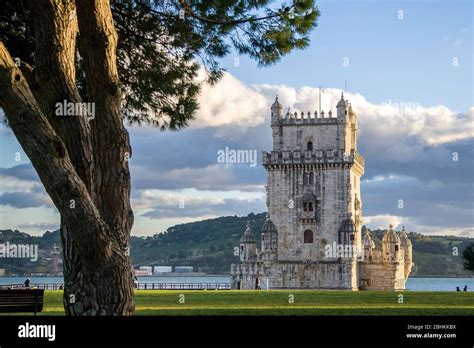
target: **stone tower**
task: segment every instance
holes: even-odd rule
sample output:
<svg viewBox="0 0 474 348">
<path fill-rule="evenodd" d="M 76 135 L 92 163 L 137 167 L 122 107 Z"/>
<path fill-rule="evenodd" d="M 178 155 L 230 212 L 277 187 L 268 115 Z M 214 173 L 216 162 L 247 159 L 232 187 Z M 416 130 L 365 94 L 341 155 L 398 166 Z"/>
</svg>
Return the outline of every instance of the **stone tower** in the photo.
<svg viewBox="0 0 474 348">
<path fill-rule="evenodd" d="M 282 113 L 283 108 L 277 97 L 271 106 L 272 152 L 262 154 L 263 165 L 267 172 L 267 201 L 268 215 L 262 229 L 262 251 L 256 250 L 255 242 L 248 226 L 241 241 L 241 263 L 232 267 L 233 287 L 248 288 L 262 280 L 271 288 L 319 288 L 356 290 L 378 284 L 386 285 L 383 280 L 371 284 L 370 278 L 378 266 L 384 268 L 386 283 L 391 284 L 393 278 L 401 284 L 400 280 L 409 274 L 405 271 L 411 268 L 411 245 L 408 238 L 402 242 L 399 236 L 387 235 L 383 251 L 377 250 L 369 234 L 365 235 L 364 244 L 361 237 L 362 207 L 360 188 L 360 179 L 364 172 L 364 159 L 357 151 L 357 117 L 350 103 L 342 95 L 336 106 L 336 114 L 320 112 Z M 397 263 L 401 256 L 407 266 L 401 266 L 402 273 Z M 388 251 L 391 259 L 387 261 L 379 256 Z M 249 263 L 254 257 L 257 261 L 249 269 Z M 361 256 L 366 249 L 370 256 Z M 366 278 L 361 282 L 362 272 Z"/>
<path fill-rule="evenodd" d="M 357 151 L 356 136 L 357 120 L 349 102 L 341 95 L 336 114 L 329 113 L 289 113 L 282 115 L 282 107 L 277 98 L 271 107 L 271 123 L 273 138 L 273 152 L 263 154 L 263 163 L 268 173 L 267 200 L 269 214 L 278 230 L 278 260 L 293 262 L 303 260 L 307 263 L 332 262 L 318 268 L 324 269 L 333 267 L 346 271 L 345 280 L 334 285 L 338 287 L 357 288 L 355 270 L 350 266 L 343 265 L 344 261 L 331 260 L 325 257 L 325 247 L 334 243 L 360 245 L 361 241 L 360 231 L 361 223 L 360 178 L 364 172 L 364 160 Z"/>
</svg>

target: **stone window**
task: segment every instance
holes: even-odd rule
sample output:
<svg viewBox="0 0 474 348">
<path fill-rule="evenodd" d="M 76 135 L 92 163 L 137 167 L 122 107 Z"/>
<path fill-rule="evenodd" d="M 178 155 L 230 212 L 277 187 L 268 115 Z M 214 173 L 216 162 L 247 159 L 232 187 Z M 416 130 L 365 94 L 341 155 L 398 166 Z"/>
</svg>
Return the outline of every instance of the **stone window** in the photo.
<svg viewBox="0 0 474 348">
<path fill-rule="evenodd" d="M 311 212 L 315 210 L 314 209 L 313 202 L 303 202 L 303 211 L 305 212 L 309 212 L 307 211 Z"/>
<path fill-rule="evenodd" d="M 304 243 L 313 243 L 313 232 L 311 230 L 308 230 L 304 231 Z"/>
<path fill-rule="evenodd" d="M 313 144 L 310 140 L 307 144 L 307 151 L 313 151 Z"/>
<path fill-rule="evenodd" d="M 303 185 L 313 185 L 314 183 L 314 173 L 312 172 L 308 172 L 310 173 L 303 173 Z"/>
</svg>

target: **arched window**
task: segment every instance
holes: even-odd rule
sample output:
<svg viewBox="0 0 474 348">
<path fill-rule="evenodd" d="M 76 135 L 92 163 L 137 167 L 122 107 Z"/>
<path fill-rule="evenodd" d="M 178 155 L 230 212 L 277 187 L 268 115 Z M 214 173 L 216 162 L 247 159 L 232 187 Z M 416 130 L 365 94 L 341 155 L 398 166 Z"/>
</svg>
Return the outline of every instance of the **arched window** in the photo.
<svg viewBox="0 0 474 348">
<path fill-rule="evenodd" d="M 310 140 L 307 144 L 307 151 L 313 151 L 313 144 Z"/>
<path fill-rule="evenodd" d="M 310 185 L 314 184 L 314 176 L 313 172 L 310 172 L 309 175 L 309 183 Z"/>
<path fill-rule="evenodd" d="M 308 230 L 304 231 L 304 243 L 313 243 L 313 232 L 311 230 Z"/>
</svg>

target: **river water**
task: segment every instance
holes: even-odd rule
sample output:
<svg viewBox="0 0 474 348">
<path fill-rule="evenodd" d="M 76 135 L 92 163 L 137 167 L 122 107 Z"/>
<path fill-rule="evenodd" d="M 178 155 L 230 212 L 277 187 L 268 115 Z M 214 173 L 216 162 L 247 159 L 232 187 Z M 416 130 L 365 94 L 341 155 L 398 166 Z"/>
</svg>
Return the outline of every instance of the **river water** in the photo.
<svg viewBox="0 0 474 348">
<path fill-rule="evenodd" d="M 455 291 L 457 287 L 463 288 L 467 284 L 467 291 L 474 291 L 474 278 L 409 278 L 406 287 L 408 290 L 419 291 Z M 145 277 L 138 277 L 140 283 L 229 283 L 230 281 L 229 276 L 149 276 Z M 64 282 L 62 277 L 30 277 L 33 287 L 35 283 L 52 283 L 50 284 L 56 283 L 60 284 Z M 23 284 L 27 277 L 0 277 L 0 285 L 17 284 Z"/>
</svg>

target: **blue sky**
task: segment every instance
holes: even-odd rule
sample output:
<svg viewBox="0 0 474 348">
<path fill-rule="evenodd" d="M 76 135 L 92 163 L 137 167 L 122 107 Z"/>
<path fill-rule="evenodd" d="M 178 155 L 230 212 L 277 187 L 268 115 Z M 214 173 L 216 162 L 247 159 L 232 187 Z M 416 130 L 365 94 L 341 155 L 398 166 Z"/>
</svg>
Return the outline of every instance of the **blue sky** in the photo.
<svg viewBox="0 0 474 348">
<path fill-rule="evenodd" d="M 240 67 L 234 67 L 233 54 L 222 62 L 229 72 L 248 84 L 288 84 L 292 86 L 315 86 L 344 88 L 346 79 L 348 90 L 358 92 L 368 97 L 371 102 L 380 103 L 389 99 L 407 101 L 414 100 L 426 105 L 443 104 L 456 111 L 462 112 L 472 105 L 472 21 L 473 15 L 472 0 L 431 1 L 338 1 L 325 0 L 317 2 L 321 13 L 317 28 L 311 35 L 311 46 L 305 50 L 292 53 L 273 67 L 261 69 L 247 57 L 240 57 Z M 455 56 L 460 64 L 455 69 L 451 63 Z M 343 67 L 343 60 L 349 57 L 349 66 Z M 399 10 L 403 11 L 403 19 L 399 19 Z"/>
<path fill-rule="evenodd" d="M 308 49 L 292 53 L 275 65 L 261 69 L 246 57 L 239 57 L 239 66 L 234 66 L 235 55 L 231 54 L 220 62 L 229 71 L 215 87 L 203 86 L 197 118 L 188 129 L 177 133 L 164 133 L 148 128 L 130 128 L 133 156 L 130 162 L 132 177 L 132 204 L 135 214 L 134 235 L 147 235 L 158 233 L 175 224 L 226 215 L 244 215 L 265 210 L 265 171 L 259 163 L 254 169 L 245 164 L 223 165 L 216 162 L 216 152 L 227 147 L 234 149 L 271 150 L 271 136 L 269 124 L 269 106 L 277 93 L 284 106 L 297 110 L 313 110 L 317 107 L 318 85 L 323 86 L 323 110 L 333 109 L 346 80 L 349 98 L 359 118 L 359 150 L 366 158 L 366 173 L 361 184 L 364 222 L 371 228 L 385 227 L 391 222 L 397 226 L 406 225 L 408 230 L 431 234 L 453 234 L 474 237 L 474 195 L 472 173 L 474 169 L 474 139 L 472 9 L 472 1 L 323 1 L 317 2 L 321 15 Z M 0 228 L 15 228 L 34 234 L 57 228 L 59 216 L 43 189 L 28 160 L 10 130 L 0 126 Z M 411 105 L 410 111 L 396 107 L 400 103 Z M 397 207 L 400 199 L 404 201 L 404 209 Z M 453 59 L 457 59 L 458 65 L 453 67 Z M 342 65 L 346 57 L 349 65 Z"/>
</svg>

